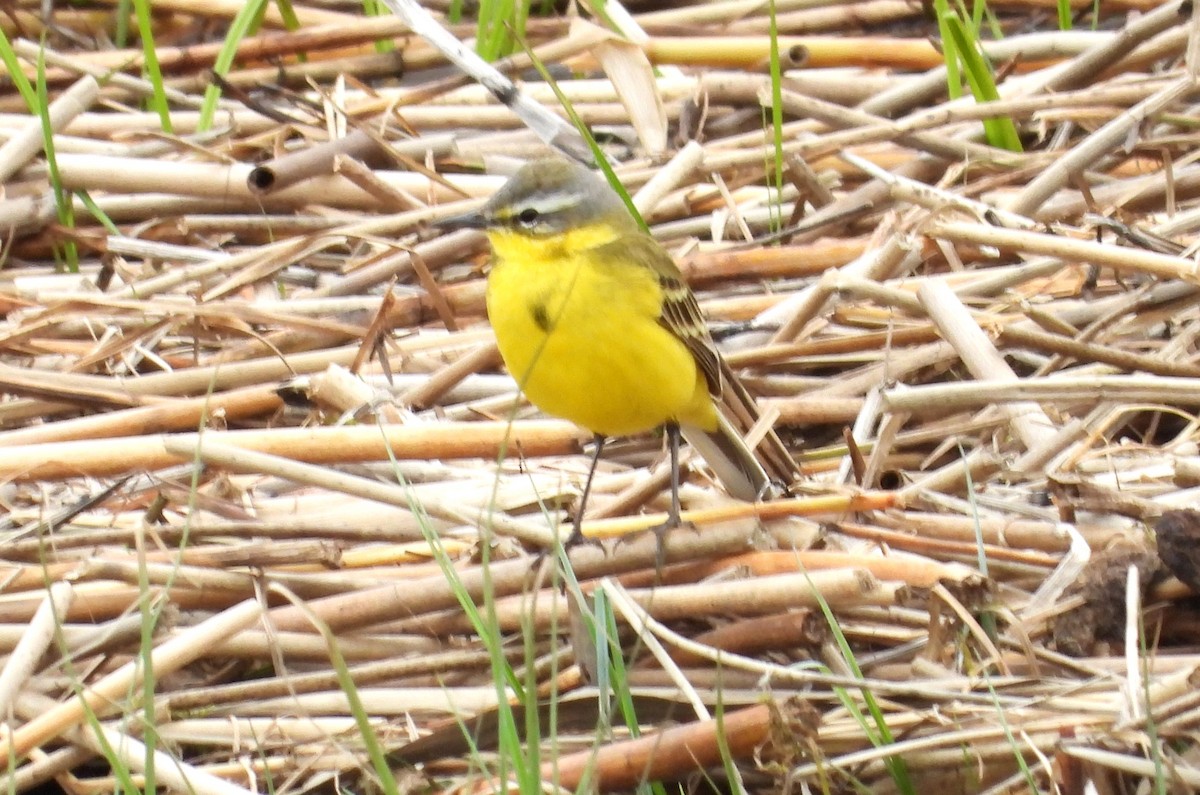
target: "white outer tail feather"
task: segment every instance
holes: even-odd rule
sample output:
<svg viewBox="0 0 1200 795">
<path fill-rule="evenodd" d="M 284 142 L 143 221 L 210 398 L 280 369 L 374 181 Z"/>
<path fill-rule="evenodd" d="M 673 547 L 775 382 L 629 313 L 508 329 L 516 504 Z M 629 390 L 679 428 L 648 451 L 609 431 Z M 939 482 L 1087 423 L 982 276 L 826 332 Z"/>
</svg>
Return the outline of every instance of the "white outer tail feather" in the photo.
<svg viewBox="0 0 1200 795">
<path fill-rule="evenodd" d="M 762 465 L 746 445 L 744 439 L 725 416 L 718 411 L 718 430 L 708 432 L 693 426 L 681 425 L 681 431 L 684 438 L 704 459 L 730 495 L 738 499 L 750 502 L 778 496 L 780 490 L 778 484 L 773 483 Z"/>
</svg>

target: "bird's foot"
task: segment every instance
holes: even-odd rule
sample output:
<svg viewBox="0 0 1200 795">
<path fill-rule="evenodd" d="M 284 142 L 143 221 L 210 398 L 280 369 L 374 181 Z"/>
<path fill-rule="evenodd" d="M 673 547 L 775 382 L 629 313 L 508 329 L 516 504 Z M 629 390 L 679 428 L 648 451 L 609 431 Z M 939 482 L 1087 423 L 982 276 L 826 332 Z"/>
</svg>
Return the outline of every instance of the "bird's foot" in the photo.
<svg viewBox="0 0 1200 795">
<path fill-rule="evenodd" d="M 577 522 L 568 537 L 562 542 L 562 546 L 564 553 L 569 553 L 571 549 L 581 545 L 592 546 L 602 549 L 604 548 L 600 539 L 590 537 L 585 535 Z"/>
<path fill-rule="evenodd" d="M 607 551 L 600 539 L 589 537 L 583 534 L 578 524 L 574 524 L 571 534 L 560 542 L 556 538 L 552 545 L 541 550 L 537 555 L 538 565 L 547 558 L 557 558 L 561 552 L 562 560 L 567 561 L 570 551 L 581 546 L 592 546 Z"/>
<path fill-rule="evenodd" d="M 656 579 L 660 575 L 666 563 L 668 537 L 672 531 L 682 528 L 696 532 L 697 528 L 693 523 L 684 521 L 677 516 L 672 516 L 659 525 L 630 533 L 621 537 L 617 542 L 618 546 L 639 537 L 649 534 L 653 535 L 656 543 L 655 562 Z"/>
</svg>

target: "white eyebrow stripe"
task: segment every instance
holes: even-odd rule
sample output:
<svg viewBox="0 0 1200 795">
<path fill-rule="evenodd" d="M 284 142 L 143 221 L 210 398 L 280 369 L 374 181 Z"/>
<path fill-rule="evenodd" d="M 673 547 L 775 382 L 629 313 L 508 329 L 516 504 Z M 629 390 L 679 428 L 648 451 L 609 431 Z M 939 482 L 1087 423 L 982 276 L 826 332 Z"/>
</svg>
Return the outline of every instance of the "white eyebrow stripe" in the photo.
<svg viewBox="0 0 1200 795">
<path fill-rule="evenodd" d="M 540 194 L 531 198 L 530 204 L 542 215 L 575 208 L 580 204 L 580 197 L 578 193 L 558 191 L 550 194 Z"/>
</svg>

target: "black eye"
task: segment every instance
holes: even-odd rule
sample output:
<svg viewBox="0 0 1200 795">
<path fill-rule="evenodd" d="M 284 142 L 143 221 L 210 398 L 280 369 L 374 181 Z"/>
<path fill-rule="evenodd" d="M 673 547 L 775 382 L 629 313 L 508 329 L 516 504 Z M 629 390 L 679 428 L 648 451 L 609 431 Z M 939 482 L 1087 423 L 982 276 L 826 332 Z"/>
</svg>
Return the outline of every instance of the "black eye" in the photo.
<svg viewBox="0 0 1200 795">
<path fill-rule="evenodd" d="M 518 216 L 518 220 L 521 225 L 528 227 L 535 226 L 539 218 L 539 212 L 535 209 L 530 207 L 522 210 Z"/>
</svg>

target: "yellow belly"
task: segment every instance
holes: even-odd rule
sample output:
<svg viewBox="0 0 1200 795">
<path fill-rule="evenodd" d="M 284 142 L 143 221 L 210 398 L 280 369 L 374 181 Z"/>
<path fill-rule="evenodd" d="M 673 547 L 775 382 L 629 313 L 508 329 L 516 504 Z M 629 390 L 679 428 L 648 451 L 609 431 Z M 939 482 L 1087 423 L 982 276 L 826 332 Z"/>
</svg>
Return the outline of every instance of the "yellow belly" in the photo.
<svg viewBox="0 0 1200 795">
<path fill-rule="evenodd" d="M 496 260 L 488 280 L 487 306 L 502 358 L 530 401 L 546 413 L 570 420 L 601 435 L 624 435 L 645 431 L 671 421 L 711 430 L 717 426 L 716 413 L 703 376 L 686 346 L 658 322 L 662 298 L 657 279 L 648 269 L 624 263 L 596 263 L 585 253 L 573 255 L 503 233 L 492 237 Z"/>
</svg>

